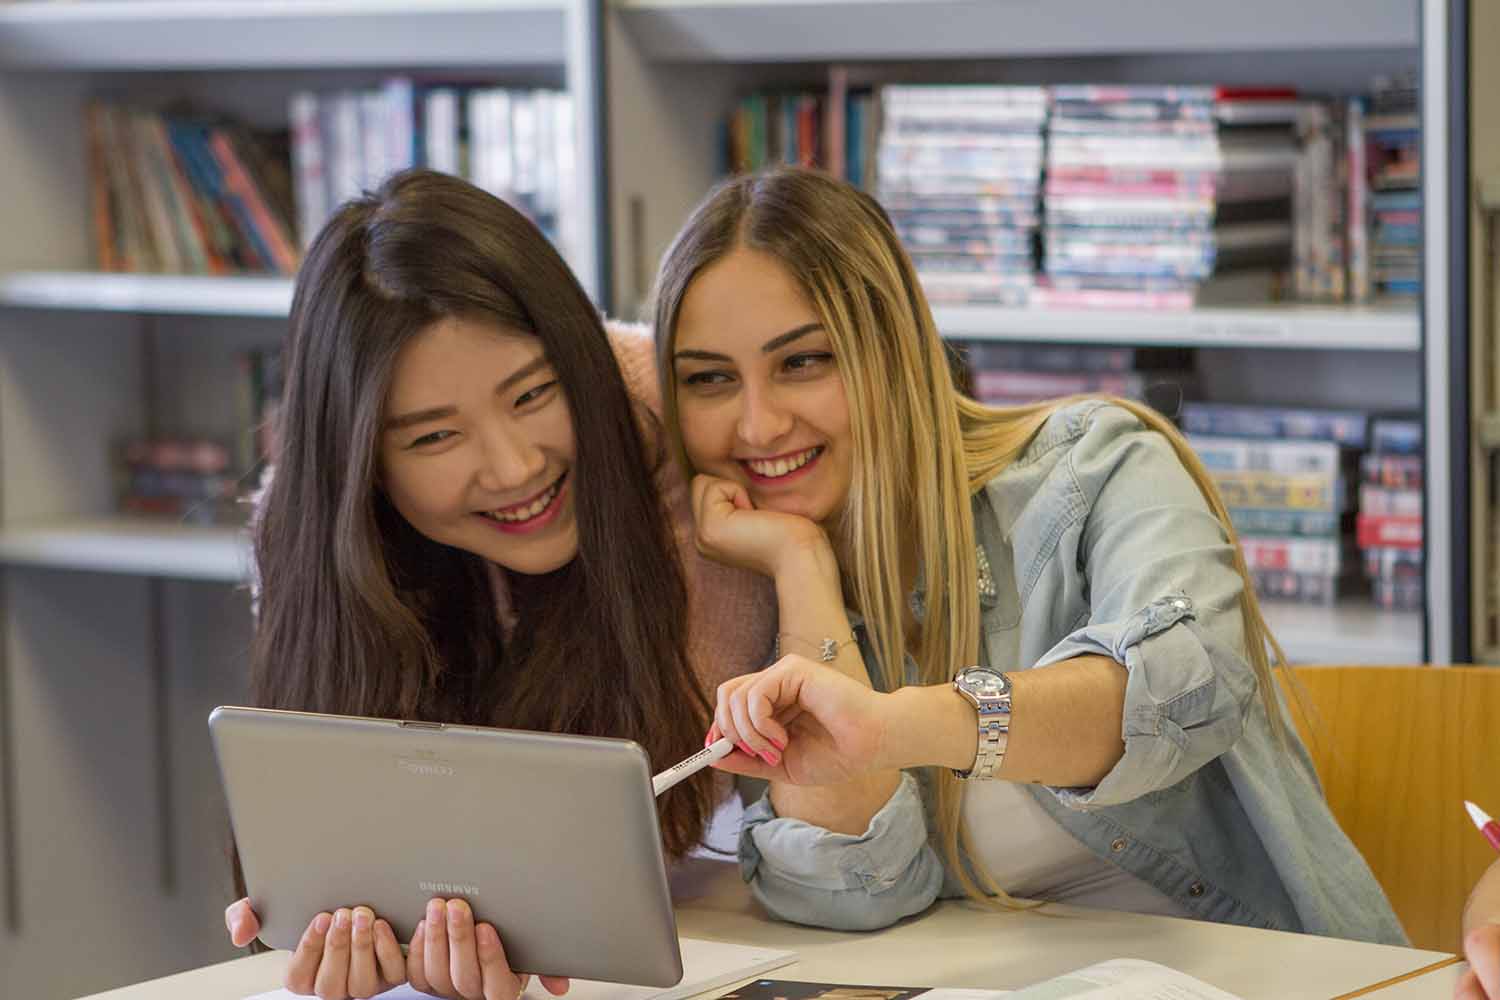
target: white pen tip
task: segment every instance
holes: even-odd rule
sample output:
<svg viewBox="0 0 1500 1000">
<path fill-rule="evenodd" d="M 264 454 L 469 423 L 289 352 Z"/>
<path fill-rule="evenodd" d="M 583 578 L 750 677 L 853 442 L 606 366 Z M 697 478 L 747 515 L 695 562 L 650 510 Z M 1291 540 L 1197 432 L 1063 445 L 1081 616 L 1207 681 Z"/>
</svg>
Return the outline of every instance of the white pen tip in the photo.
<svg viewBox="0 0 1500 1000">
<path fill-rule="evenodd" d="M 1476 827 L 1482 829 L 1494 820 L 1483 810 L 1472 802 L 1465 801 L 1465 807 Z"/>
</svg>

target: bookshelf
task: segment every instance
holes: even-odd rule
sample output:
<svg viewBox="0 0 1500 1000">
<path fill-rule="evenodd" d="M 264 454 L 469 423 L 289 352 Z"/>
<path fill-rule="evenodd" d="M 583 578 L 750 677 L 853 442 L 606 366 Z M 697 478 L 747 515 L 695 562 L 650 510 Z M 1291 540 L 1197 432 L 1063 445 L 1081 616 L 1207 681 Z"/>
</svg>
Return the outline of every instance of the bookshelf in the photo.
<svg viewBox="0 0 1500 1000">
<path fill-rule="evenodd" d="M 637 304 L 677 223 L 719 176 L 718 122 L 744 92 L 825 88 L 832 67 L 843 68 L 850 84 L 987 82 L 1016 84 L 1180 82 L 1242 86 L 1289 83 L 1316 93 L 1358 93 L 1378 74 L 1421 67 L 1443 79 L 1446 63 L 1434 52 L 1436 1 L 1279 0 L 1252 9 L 1217 0 L 1118 7 L 1100 0 L 1067 0 L 1037 7 L 966 0 L 614 0 L 611 8 L 610 129 L 633 140 L 611 154 L 615 279 L 626 310 Z M 1425 304 L 1394 308 L 1287 303 L 1155 311 L 939 306 L 933 310 L 940 332 L 958 341 L 1198 348 L 1199 375 L 1230 402 L 1382 409 L 1425 409 L 1429 441 L 1447 440 L 1445 425 L 1435 420 L 1448 405 L 1449 391 L 1435 384 L 1447 338 L 1447 316 L 1434 316 L 1433 303 L 1445 301 L 1444 275 L 1429 262 Z M 1440 460 L 1428 473 L 1429 614 L 1382 611 L 1369 602 L 1343 601 L 1330 607 L 1274 604 L 1271 619 L 1295 660 L 1352 663 L 1445 661 L 1455 653 L 1449 596 L 1458 586 L 1447 561 L 1449 496 Z M 1448 157 L 1427 130 L 1424 176 L 1441 174 Z M 1371 386 L 1380 399 L 1350 394 L 1341 370 Z"/>
<path fill-rule="evenodd" d="M 220 919 L 230 891 L 224 860 L 227 824 L 204 722 L 214 704 L 242 703 L 251 626 L 246 586 L 249 552 L 244 530 L 117 517 L 110 452 L 120 441 L 152 434 L 227 438 L 234 433 L 239 358 L 280 342 L 293 293 L 290 279 L 95 273 L 90 228 L 90 188 L 82 125 L 84 106 L 96 94 L 159 108 L 183 101 L 229 112 L 257 127 L 286 126 L 290 93 L 366 90 L 392 74 L 456 85 L 566 88 L 574 99 L 580 241 L 569 260 L 585 286 L 602 300 L 608 296 L 600 79 L 600 3 L 590 0 L 22 0 L 0 3 L 0 185 L 8 204 L 0 237 L 0 965 L 5 993 L 46 998 L 81 995 L 234 956 Z M 76 961 L 76 940 L 90 940 L 88 962 Z"/>
</svg>

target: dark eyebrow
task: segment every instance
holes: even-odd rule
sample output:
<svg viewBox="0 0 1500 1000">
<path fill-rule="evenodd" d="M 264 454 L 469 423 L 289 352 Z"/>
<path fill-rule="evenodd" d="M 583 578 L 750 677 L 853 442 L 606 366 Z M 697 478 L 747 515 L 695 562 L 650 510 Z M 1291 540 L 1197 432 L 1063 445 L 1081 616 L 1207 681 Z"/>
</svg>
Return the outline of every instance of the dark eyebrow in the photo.
<svg viewBox="0 0 1500 1000">
<path fill-rule="evenodd" d="M 821 322 L 811 322 L 795 328 L 779 335 L 766 342 L 761 348 L 762 354 L 769 354 L 808 334 L 822 329 Z M 682 350 L 675 353 L 675 360 L 696 360 L 720 362 L 729 362 L 733 360 L 724 354 L 698 350 Z"/>
<path fill-rule="evenodd" d="M 412 412 L 389 418 L 384 422 L 383 431 L 389 432 L 432 421 L 449 418 L 457 414 L 457 408 L 451 404 Z M 548 366 L 549 360 L 545 354 L 539 354 L 536 358 L 508 376 L 497 385 L 495 390 L 497 394 L 505 392 L 516 384 Z"/>
</svg>

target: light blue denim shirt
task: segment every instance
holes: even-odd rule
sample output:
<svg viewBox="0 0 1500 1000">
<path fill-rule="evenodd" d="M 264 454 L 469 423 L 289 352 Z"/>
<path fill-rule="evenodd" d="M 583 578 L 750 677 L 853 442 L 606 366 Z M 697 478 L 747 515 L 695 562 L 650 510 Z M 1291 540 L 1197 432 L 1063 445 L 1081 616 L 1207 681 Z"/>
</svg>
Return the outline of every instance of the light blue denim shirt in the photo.
<svg viewBox="0 0 1500 1000">
<path fill-rule="evenodd" d="M 1109 656 L 1128 670 L 1123 726 L 1124 757 L 1092 788 L 1025 786 L 1050 817 L 1091 851 L 1149 883 L 1201 919 L 1389 943 L 1405 943 L 1403 930 L 1362 857 L 1339 828 L 1322 795 L 1305 748 L 1289 730 L 1289 749 L 1281 749 L 1272 732 L 1245 655 L 1239 599 L 1243 589 L 1225 533 L 1166 439 L 1122 408 L 1093 400 L 1068 406 L 1052 416 L 1020 459 L 991 481 L 973 500 L 977 541 L 991 572 L 980 587 L 982 619 L 981 661 L 1010 672 L 1090 654 Z M 839 834 L 775 814 L 767 794 L 747 810 L 738 845 L 742 874 L 770 914 L 789 921 L 841 929 L 872 929 L 890 924 L 961 890 L 931 841 L 930 772 L 904 774 L 900 787 L 859 836 Z M 872 677 L 879 674 L 862 623 L 854 627 Z"/>
</svg>

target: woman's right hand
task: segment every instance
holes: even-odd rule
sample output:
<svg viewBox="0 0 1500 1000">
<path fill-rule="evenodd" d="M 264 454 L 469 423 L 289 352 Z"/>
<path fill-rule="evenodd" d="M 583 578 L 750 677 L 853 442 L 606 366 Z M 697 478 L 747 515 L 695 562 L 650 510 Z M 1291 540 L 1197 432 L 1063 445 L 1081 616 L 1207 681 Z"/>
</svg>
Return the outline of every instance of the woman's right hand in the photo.
<svg viewBox="0 0 1500 1000">
<path fill-rule="evenodd" d="M 741 749 L 713 765 L 731 773 L 800 785 L 825 785 L 843 783 L 868 772 L 895 764 L 887 759 L 891 698 L 831 667 L 791 653 L 760 672 L 731 679 L 719 686 L 710 743 L 724 735 Z"/>
</svg>

